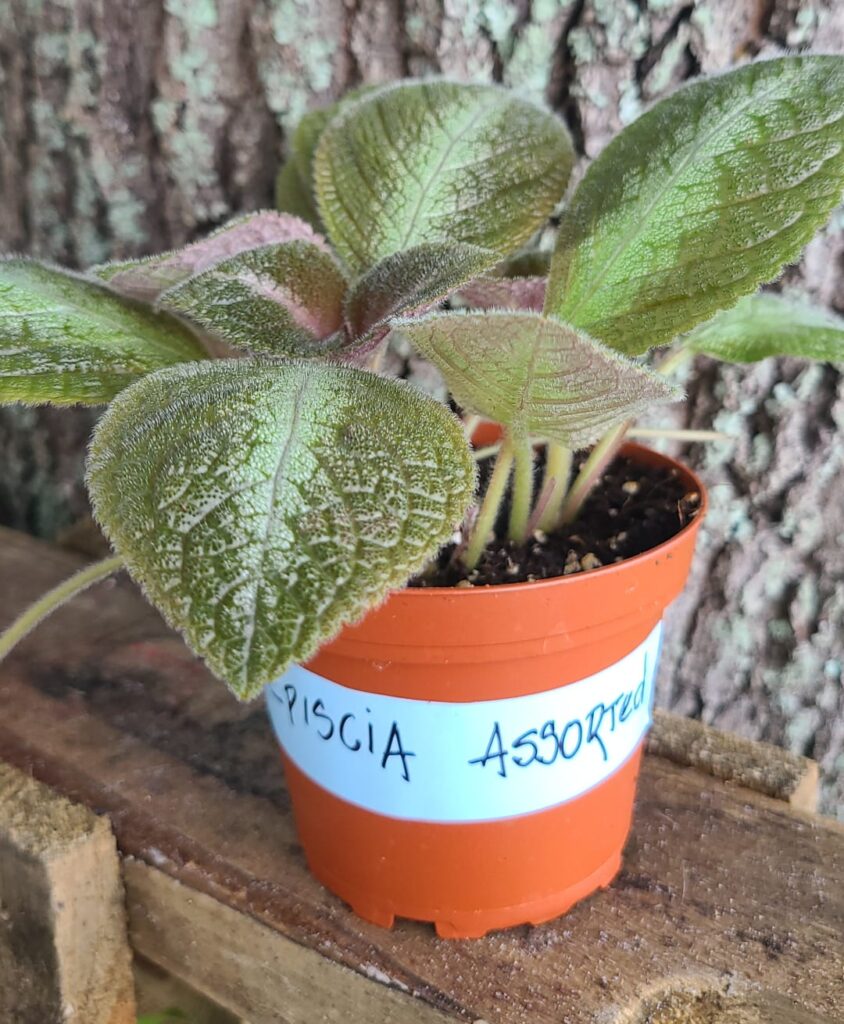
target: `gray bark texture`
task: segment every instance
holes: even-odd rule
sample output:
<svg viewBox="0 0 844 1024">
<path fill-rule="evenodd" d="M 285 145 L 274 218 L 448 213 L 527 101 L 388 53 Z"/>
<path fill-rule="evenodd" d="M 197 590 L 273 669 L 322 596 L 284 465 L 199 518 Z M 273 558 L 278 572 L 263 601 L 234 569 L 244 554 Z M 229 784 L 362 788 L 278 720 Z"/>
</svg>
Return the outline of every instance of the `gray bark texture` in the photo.
<svg viewBox="0 0 844 1024">
<path fill-rule="evenodd" d="M 646 105 L 692 75 L 720 70 L 750 56 L 806 47 L 844 52 L 844 5 L 836 0 L 126 0 L 2 0 L 0 15 L 0 246 L 76 266 L 177 246 L 241 211 L 272 204 L 272 182 L 291 128 L 302 113 L 357 84 L 439 72 L 465 79 L 497 80 L 548 100 L 567 120 L 587 160 Z M 660 689 L 662 704 L 747 736 L 772 741 L 820 760 L 825 778 L 825 809 L 844 807 L 844 701 L 841 682 L 844 639 L 844 391 L 839 373 L 827 366 L 768 361 L 750 369 L 720 368 L 702 359 L 687 381 L 691 401 L 676 417 L 686 425 L 722 428 L 739 440 L 683 453 L 704 474 L 713 502 L 688 591 L 670 612 Z M 6 410 L 0 420 L 0 520 L 50 536 L 86 509 L 80 471 L 91 414 L 54 410 Z M 805 286 L 818 300 L 844 311 L 844 241 L 840 214 L 785 280 Z"/>
</svg>

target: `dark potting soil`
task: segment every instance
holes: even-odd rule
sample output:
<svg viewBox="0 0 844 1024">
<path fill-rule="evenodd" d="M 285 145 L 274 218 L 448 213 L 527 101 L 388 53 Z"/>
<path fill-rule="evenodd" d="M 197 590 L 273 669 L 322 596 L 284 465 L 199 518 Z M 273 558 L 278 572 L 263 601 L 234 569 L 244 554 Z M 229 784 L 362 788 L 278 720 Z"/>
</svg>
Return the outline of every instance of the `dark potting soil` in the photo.
<svg viewBox="0 0 844 1024">
<path fill-rule="evenodd" d="M 537 529 L 527 544 L 519 545 L 506 539 L 487 547 L 477 568 L 470 573 L 455 556 L 455 545 L 449 545 L 423 574 L 410 581 L 412 587 L 476 586 L 533 581 L 592 570 L 633 557 L 670 539 L 698 514 L 701 498 L 697 491 L 689 491 L 675 471 L 642 465 L 620 455 L 606 470 L 602 481 L 587 500 L 577 520 L 565 527 L 547 535 Z M 503 508 L 495 533 L 499 538 L 505 534 L 509 508 Z M 481 466 L 481 481 L 488 475 L 489 467 Z"/>
</svg>

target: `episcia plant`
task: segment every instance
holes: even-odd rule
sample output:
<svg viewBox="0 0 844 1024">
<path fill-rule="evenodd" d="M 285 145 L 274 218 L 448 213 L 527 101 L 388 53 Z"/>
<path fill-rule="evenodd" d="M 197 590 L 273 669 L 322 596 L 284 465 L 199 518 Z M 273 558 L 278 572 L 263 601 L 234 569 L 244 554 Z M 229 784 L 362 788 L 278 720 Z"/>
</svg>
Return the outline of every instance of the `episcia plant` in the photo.
<svg viewBox="0 0 844 1024">
<path fill-rule="evenodd" d="M 17 257 L 0 263 L 0 399 L 7 402 L 110 405 L 95 430 L 86 475 L 95 513 L 116 554 L 49 593 L 7 631 L 0 643 L 4 653 L 52 608 L 86 585 L 123 565 L 190 645 L 239 697 L 248 699 L 420 571 L 463 523 L 458 556 L 473 567 L 497 528 L 521 543 L 539 523 L 546 532 L 573 518 L 638 413 L 678 396 L 668 372 L 695 351 L 738 362 L 785 354 L 831 360 L 844 356 L 843 322 L 807 305 L 755 290 L 795 258 L 837 205 L 844 189 L 844 57 L 795 56 L 760 62 L 681 88 L 624 129 L 593 162 L 564 205 L 547 276 L 502 277 L 508 258 L 522 266 L 542 263 L 529 246 L 563 200 L 575 156 L 566 129 L 554 115 L 498 87 L 416 80 L 362 92 L 304 119 L 278 181 L 279 211 L 251 214 L 178 251 L 74 273 Z M 390 332 L 399 332 L 440 369 L 459 411 L 499 423 L 502 432 L 484 492 L 476 495 L 476 467 L 465 424 L 444 404 L 376 370 Z M 573 452 L 592 448 L 572 481 Z M 545 446 L 544 479 L 536 480 L 536 452 Z M 671 346 L 653 369 L 646 353 Z M 442 308 L 455 295 L 469 308 Z"/>
</svg>

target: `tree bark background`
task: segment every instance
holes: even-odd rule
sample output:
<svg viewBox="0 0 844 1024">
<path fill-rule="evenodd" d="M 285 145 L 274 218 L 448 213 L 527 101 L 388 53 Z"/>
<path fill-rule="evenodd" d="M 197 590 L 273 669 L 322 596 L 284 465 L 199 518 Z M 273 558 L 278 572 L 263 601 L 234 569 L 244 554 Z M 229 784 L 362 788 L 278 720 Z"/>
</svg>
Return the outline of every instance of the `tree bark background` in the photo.
<svg viewBox="0 0 844 1024">
<path fill-rule="evenodd" d="M 0 15 L 0 247 L 79 266 L 179 245 L 237 212 L 271 205 L 273 180 L 290 130 L 303 112 L 357 84 L 439 72 L 458 77 L 500 81 L 545 99 L 566 117 L 582 155 L 592 158 L 616 131 L 654 99 L 693 74 L 717 71 L 749 56 L 810 47 L 844 53 L 844 4 L 832 0 L 227 0 L 2 0 Z M 841 681 L 844 644 L 844 388 L 833 368 L 771 360 L 749 369 L 721 368 L 702 359 L 687 382 L 691 402 L 677 417 L 687 424 L 728 430 L 738 441 L 684 453 L 704 473 L 713 503 L 688 591 L 670 612 L 660 686 L 661 703 L 748 736 L 777 742 L 821 760 L 825 781 L 825 807 L 844 815 L 844 703 Z M 0 416 L 0 521 L 48 536 L 86 510 L 80 471 L 92 414 L 58 410 L 4 410 Z M 838 216 L 785 279 L 844 312 L 844 217 Z"/>
</svg>

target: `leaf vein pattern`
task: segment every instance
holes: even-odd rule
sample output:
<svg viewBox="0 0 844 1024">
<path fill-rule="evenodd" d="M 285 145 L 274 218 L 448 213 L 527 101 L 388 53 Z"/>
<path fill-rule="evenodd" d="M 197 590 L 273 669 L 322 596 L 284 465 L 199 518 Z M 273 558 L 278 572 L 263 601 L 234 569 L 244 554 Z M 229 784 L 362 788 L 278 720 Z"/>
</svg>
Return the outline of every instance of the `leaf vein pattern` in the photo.
<svg viewBox="0 0 844 1024">
<path fill-rule="evenodd" d="M 415 208 L 407 222 L 401 244 L 402 248 L 406 247 L 416 228 L 419 217 L 430 190 L 439 177 L 448 160 L 458 145 L 488 112 L 494 107 L 494 103 L 486 103 L 477 108 L 462 127 L 453 135 L 444 149 L 436 165 L 431 171 L 427 181 L 420 192 Z"/>
<path fill-rule="evenodd" d="M 250 620 L 246 625 L 245 647 L 243 659 L 243 665 L 248 676 L 252 658 L 254 638 L 261 601 L 260 579 L 263 575 L 270 538 L 275 516 L 275 508 L 280 488 L 293 446 L 302 413 L 302 407 L 308 388 L 308 378 L 303 378 L 297 386 L 289 432 L 276 466 L 269 497 L 267 518 L 260 546 L 258 572 L 253 587 L 252 598 L 250 602 L 251 611 Z"/>
</svg>

